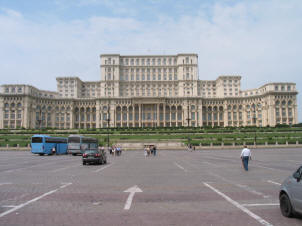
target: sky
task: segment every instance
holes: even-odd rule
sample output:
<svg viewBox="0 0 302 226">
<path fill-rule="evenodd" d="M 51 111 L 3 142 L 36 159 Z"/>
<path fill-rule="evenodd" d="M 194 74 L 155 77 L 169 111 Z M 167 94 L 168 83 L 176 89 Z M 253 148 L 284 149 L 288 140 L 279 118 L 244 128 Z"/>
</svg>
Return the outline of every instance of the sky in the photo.
<svg viewBox="0 0 302 226">
<path fill-rule="evenodd" d="M 297 84 L 297 90 L 301 92 L 302 88 L 302 82 L 300 78 L 302 74 L 302 0 L 296 0 L 116 0 L 0 0 L 0 84 L 30 84 L 40 89 L 56 91 L 56 77 L 63 76 L 77 76 L 84 81 L 95 81 L 100 80 L 100 54 L 115 53 L 123 55 L 138 55 L 192 53 L 197 53 L 199 57 L 199 80 L 214 80 L 221 75 L 241 75 L 242 90 L 257 88 L 267 83 L 276 82 L 292 82 Z M 302 123 L 301 94 L 298 94 L 298 120 Z"/>
</svg>

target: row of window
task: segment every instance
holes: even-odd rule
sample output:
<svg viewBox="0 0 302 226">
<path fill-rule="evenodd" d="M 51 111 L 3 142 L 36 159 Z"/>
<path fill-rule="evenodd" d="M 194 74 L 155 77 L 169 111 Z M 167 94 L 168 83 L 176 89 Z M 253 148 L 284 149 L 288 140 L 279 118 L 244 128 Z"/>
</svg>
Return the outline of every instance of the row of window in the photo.
<svg viewBox="0 0 302 226">
<path fill-rule="evenodd" d="M 13 103 L 9 104 L 10 103 L 5 103 L 4 106 L 6 108 L 10 108 L 8 107 L 15 108 L 13 107 L 21 108 L 22 106 L 22 104 L 20 103 L 16 103 L 18 104 Z"/>
<path fill-rule="evenodd" d="M 291 91 L 291 87 L 289 84 L 288 86 L 282 85 L 275 85 L 275 91 Z"/>
<path fill-rule="evenodd" d="M 10 87 L 12 88 L 6 87 L 5 89 L 5 93 L 22 93 L 22 89 L 23 90 L 21 87 L 15 88 L 17 87 Z"/>
</svg>

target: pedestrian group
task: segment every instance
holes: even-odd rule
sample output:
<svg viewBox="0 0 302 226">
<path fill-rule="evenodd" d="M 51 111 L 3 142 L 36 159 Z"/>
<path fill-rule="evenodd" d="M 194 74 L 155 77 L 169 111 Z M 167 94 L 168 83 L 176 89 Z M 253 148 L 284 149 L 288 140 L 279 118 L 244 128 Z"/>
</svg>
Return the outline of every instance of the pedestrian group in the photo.
<svg viewBox="0 0 302 226">
<path fill-rule="evenodd" d="M 156 152 L 157 150 L 155 145 L 145 145 L 144 151 L 144 155 L 145 157 L 152 156 L 150 155 L 156 156 Z"/>
</svg>

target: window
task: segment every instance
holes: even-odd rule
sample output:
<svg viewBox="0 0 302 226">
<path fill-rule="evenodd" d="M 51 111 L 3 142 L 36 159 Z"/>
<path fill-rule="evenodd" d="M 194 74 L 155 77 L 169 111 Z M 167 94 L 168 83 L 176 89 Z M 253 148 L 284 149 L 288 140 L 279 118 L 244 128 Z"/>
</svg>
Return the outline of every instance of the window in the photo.
<svg viewBox="0 0 302 226">
<path fill-rule="evenodd" d="M 191 112 L 191 120 L 195 120 L 195 112 Z"/>
<path fill-rule="evenodd" d="M 189 62 L 189 57 L 186 57 L 186 64 L 190 63 Z"/>
</svg>

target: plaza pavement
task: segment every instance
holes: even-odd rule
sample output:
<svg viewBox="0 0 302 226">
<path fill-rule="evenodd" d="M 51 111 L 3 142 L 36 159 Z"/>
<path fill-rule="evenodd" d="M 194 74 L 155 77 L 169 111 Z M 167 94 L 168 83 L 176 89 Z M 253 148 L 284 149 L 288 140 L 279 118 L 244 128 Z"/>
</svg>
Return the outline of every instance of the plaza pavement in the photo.
<svg viewBox="0 0 302 226">
<path fill-rule="evenodd" d="M 49 225 L 143 225 L 237 225 L 302 225 L 302 218 L 285 218 L 280 213 L 278 197 L 279 185 L 282 181 L 302 164 L 302 149 L 298 148 L 288 149 L 263 149 L 252 150 L 253 158 L 249 165 L 249 172 L 244 172 L 239 158 L 241 150 L 204 150 L 192 152 L 182 151 L 170 151 L 159 150 L 156 157 L 152 156 L 145 158 L 142 151 L 127 151 L 118 157 L 108 156 L 108 165 L 82 165 L 80 156 L 40 156 L 22 151 L 0 151 L 0 225 L 10 226 Z"/>
</svg>

